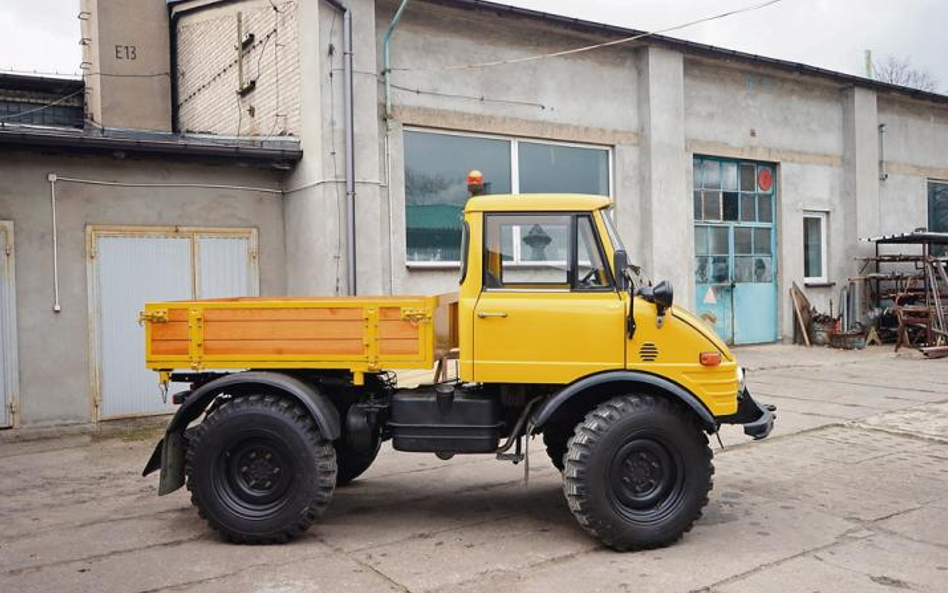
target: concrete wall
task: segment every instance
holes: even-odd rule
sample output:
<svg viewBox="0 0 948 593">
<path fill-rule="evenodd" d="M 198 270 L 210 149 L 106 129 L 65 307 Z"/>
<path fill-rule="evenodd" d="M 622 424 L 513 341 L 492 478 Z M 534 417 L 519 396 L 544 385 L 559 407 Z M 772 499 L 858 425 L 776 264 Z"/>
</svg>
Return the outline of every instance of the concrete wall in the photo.
<svg viewBox="0 0 948 593">
<path fill-rule="evenodd" d="M 435 270 L 406 264 L 404 170 L 402 131 L 407 126 L 503 135 L 509 137 L 583 143 L 613 148 L 613 183 L 620 229 L 629 240 L 633 259 L 640 261 L 644 245 L 638 225 L 641 180 L 638 167 L 643 120 L 637 104 L 641 65 L 635 51 L 628 48 L 600 50 L 568 57 L 480 69 L 441 71 L 441 67 L 536 55 L 591 43 L 602 39 L 508 14 L 502 20 L 492 13 L 461 10 L 421 3 L 409 7 L 398 27 L 391 46 L 393 119 L 390 124 L 380 123 L 383 153 L 381 175 L 383 221 L 380 248 L 388 261 L 381 265 L 391 269 L 390 286 L 395 293 L 423 293 L 456 290 L 459 269 L 451 265 Z M 375 71 L 381 71 L 381 39 L 398 3 L 380 0 L 376 4 L 376 26 L 379 61 Z M 384 103 L 384 92 L 380 86 L 378 104 Z M 388 157 L 384 154 L 386 134 L 388 138 Z M 390 207 L 392 225 L 385 224 Z"/>
<path fill-rule="evenodd" d="M 0 165 L 0 219 L 14 221 L 17 277 L 19 372 L 19 405 L 22 425 L 91 421 L 92 417 L 88 345 L 89 335 L 86 236 L 86 225 L 166 225 L 224 227 L 255 227 L 259 233 L 259 260 L 261 295 L 285 295 L 286 280 L 282 204 L 278 194 L 214 189 L 132 188 L 57 183 L 57 202 L 60 279 L 62 312 L 53 313 L 53 293 L 50 192 L 47 174 L 55 171 L 59 176 L 119 182 L 176 183 L 204 183 L 279 188 L 279 176 L 276 172 L 243 168 L 107 158 L 51 156 L 24 152 L 4 152 Z"/>
<path fill-rule="evenodd" d="M 282 0 L 272 3 L 267 0 L 248 0 L 182 14 L 177 20 L 177 127 L 182 131 L 251 136 L 298 135 L 300 131 L 300 50 L 298 20 L 301 5 L 295 0 Z M 238 19 L 242 38 L 249 40 L 246 48 L 238 53 Z"/>
<path fill-rule="evenodd" d="M 170 50 L 167 6 L 165 0 L 81 0 L 80 9 L 86 18 L 81 20 L 81 33 L 83 40 L 83 76 L 86 86 L 88 119 L 98 126 L 168 131 L 171 125 Z"/>
<path fill-rule="evenodd" d="M 905 232 L 918 227 L 928 227 L 927 183 L 929 179 L 944 181 L 948 180 L 948 106 L 937 106 L 922 104 L 883 94 L 878 99 L 878 118 L 880 124 L 885 124 L 885 169 L 889 177 L 880 183 L 881 230 L 885 233 Z"/>
</svg>

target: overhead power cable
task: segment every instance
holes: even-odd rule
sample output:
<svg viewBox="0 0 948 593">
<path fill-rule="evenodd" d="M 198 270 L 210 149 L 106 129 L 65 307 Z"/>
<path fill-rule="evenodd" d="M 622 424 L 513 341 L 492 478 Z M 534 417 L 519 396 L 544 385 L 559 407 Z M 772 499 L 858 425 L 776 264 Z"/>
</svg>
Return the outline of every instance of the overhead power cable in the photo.
<svg viewBox="0 0 948 593">
<path fill-rule="evenodd" d="M 675 31 L 735 15 L 759 10 L 783 1 L 784 0 L 768 0 L 761 3 L 729 11 L 650 32 L 645 32 L 622 38 L 600 43 L 554 52 L 517 58 L 469 64 L 463 64 L 435 67 L 409 67 L 391 68 L 390 71 L 433 71 L 440 72 L 477 69 L 529 62 L 581 53 L 607 47 L 628 43 L 649 37 Z"/>
</svg>

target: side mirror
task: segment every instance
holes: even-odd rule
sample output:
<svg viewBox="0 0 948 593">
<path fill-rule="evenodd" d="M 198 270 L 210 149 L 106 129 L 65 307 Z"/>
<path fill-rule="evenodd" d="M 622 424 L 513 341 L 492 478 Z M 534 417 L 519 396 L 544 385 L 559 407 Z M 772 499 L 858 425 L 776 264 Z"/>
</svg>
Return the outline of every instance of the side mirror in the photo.
<svg viewBox="0 0 948 593">
<path fill-rule="evenodd" d="M 630 265 L 627 252 L 623 250 L 617 250 L 614 252 L 613 263 L 613 268 L 617 287 L 621 292 L 629 289 L 629 278 L 627 272 Z"/>
</svg>

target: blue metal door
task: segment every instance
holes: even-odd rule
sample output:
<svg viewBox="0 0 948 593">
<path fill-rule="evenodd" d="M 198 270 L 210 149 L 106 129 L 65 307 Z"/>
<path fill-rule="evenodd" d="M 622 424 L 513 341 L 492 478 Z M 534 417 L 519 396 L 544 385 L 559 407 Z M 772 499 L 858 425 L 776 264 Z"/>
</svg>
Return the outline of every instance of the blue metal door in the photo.
<svg viewBox="0 0 948 593">
<path fill-rule="evenodd" d="M 773 165 L 751 162 L 701 157 L 694 157 L 694 198 L 697 313 L 714 327 L 717 333 L 729 344 L 749 344 L 775 341 L 777 337 L 776 259 L 774 226 L 775 172 Z"/>
</svg>

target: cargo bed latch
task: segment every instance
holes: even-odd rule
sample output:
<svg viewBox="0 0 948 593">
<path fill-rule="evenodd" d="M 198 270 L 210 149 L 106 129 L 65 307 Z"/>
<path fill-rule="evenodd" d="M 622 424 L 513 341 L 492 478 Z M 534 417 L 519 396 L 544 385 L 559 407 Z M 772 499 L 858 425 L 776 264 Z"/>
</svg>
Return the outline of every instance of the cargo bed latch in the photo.
<svg viewBox="0 0 948 593">
<path fill-rule="evenodd" d="M 168 320 L 168 309 L 155 309 L 157 310 L 145 311 L 140 311 L 138 321 L 140 325 L 143 325 L 145 321 L 152 323 L 166 323 Z"/>
<path fill-rule="evenodd" d="M 401 310 L 400 318 L 404 321 L 408 321 L 414 324 L 429 321 L 431 318 L 431 314 L 427 311 L 422 309 L 405 308 Z"/>
</svg>

